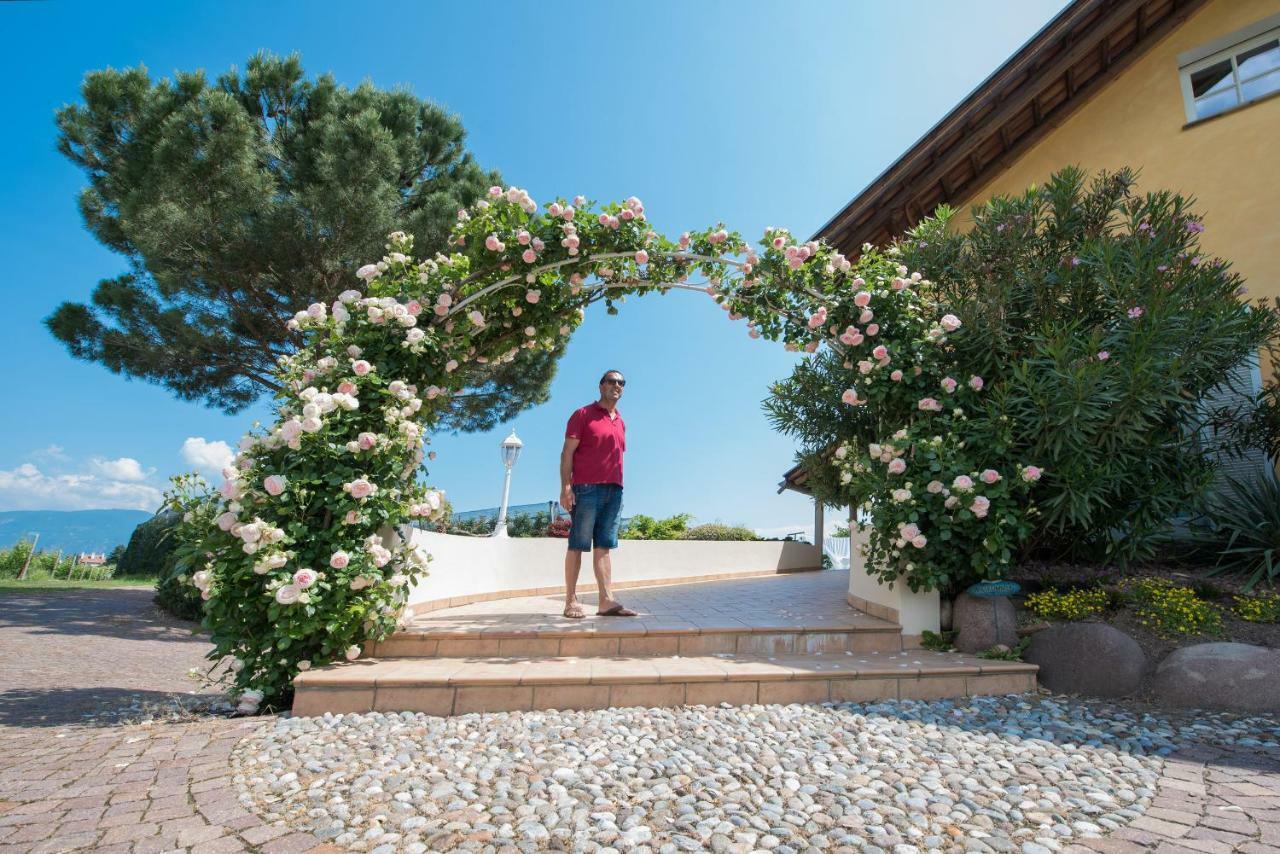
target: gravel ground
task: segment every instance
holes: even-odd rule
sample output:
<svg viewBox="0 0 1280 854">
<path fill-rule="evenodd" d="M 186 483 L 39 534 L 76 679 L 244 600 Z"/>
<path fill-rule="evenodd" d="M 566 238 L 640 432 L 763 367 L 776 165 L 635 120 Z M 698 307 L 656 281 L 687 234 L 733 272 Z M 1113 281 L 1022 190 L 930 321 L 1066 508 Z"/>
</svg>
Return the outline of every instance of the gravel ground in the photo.
<svg viewBox="0 0 1280 854">
<path fill-rule="evenodd" d="M 1223 743 L 1270 752 L 1280 749 L 1280 724 L 1276 720 L 1140 716 L 1121 707 L 1051 698 L 1007 697 L 959 701 L 506 713 L 439 718 L 413 713 L 348 715 L 282 719 L 242 742 L 232 758 L 242 805 L 345 848 L 386 854 L 514 844 L 524 850 L 564 847 L 576 850 L 726 851 L 834 849 L 895 852 L 989 850 L 1038 854 L 1118 830 L 1144 814 L 1154 795 L 1164 756 L 1189 743 Z"/>
</svg>

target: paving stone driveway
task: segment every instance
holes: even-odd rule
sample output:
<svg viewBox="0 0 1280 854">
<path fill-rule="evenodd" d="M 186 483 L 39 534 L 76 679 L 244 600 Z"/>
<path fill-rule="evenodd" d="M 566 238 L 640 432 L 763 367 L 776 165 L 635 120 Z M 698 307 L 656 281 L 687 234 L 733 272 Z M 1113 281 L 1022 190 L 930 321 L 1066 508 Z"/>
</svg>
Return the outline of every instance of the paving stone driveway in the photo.
<svg viewBox="0 0 1280 854">
<path fill-rule="evenodd" d="M 137 723 L 138 708 L 156 707 L 193 689 L 184 672 L 202 662 L 207 642 L 190 634 L 190 625 L 164 617 L 150 605 L 150 591 L 114 590 L 0 596 L 0 854 L 81 850 L 155 852 L 337 852 L 310 835 L 267 824 L 240 805 L 233 783 L 230 755 L 238 741 L 261 724 L 262 720 L 199 719 L 182 722 Z M 1063 847 L 1064 852 L 1122 852 L 1154 850 L 1166 854 L 1280 851 L 1280 756 L 1215 747 L 1195 747 L 1168 761 L 1154 804 L 1143 817 L 1107 838 Z"/>
<path fill-rule="evenodd" d="M 261 724 L 262 720 L 197 719 L 178 722 L 164 721 L 164 711 L 178 700 L 190 700 L 195 684 L 184 675 L 189 668 L 203 664 L 208 640 L 191 634 L 191 624 L 173 619 L 153 608 L 151 590 L 115 589 L 0 595 L 0 852 L 100 851 L 291 852 L 332 849 L 311 836 L 268 825 L 240 806 L 231 780 L 230 753 L 239 740 Z"/>
</svg>

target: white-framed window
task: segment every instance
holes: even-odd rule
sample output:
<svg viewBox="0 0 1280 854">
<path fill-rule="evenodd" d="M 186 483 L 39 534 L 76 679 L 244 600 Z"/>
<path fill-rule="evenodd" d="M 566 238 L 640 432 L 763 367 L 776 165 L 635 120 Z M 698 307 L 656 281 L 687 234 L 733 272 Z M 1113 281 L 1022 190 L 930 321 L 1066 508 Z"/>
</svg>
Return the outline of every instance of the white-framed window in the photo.
<svg viewBox="0 0 1280 854">
<path fill-rule="evenodd" d="M 1202 120 L 1280 91 L 1280 14 L 1179 56 L 1179 66 L 1184 102 L 1188 123 Z"/>
</svg>

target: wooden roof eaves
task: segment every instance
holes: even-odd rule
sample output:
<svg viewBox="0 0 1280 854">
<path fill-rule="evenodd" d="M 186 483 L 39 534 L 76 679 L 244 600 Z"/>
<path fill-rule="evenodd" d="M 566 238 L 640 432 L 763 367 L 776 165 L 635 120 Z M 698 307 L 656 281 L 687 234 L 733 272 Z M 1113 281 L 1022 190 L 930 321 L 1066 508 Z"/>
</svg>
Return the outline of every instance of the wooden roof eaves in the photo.
<svg viewBox="0 0 1280 854">
<path fill-rule="evenodd" d="M 1203 4 L 1206 0 L 1171 0 L 1168 13 L 1153 24 L 1144 18 L 1142 37 L 1118 58 L 1106 52 L 1105 63 L 1112 69 L 1095 75 L 1081 86 L 1074 78 L 1074 68 L 1085 55 L 1098 50 L 1100 60 L 1116 26 L 1101 26 L 1089 16 L 1097 15 L 1117 26 L 1146 9 L 1151 0 L 1076 0 L 1040 31 L 823 226 L 813 237 L 843 248 L 846 254 L 857 254 L 863 242 L 877 242 L 877 237 L 898 232 L 886 218 L 913 218 L 908 207 L 966 158 L 973 176 L 943 193 L 953 202 L 952 192 L 963 192 L 1004 167 L 1093 94 L 1170 29 Z M 1046 82 L 1060 77 L 1065 80 L 1067 98 L 1039 116 L 1030 129 L 1011 141 L 1003 141 L 1000 155 L 983 162 L 974 149 L 1004 128 L 1004 123 L 1036 105 Z M 1072 37 L 1076 28 L 1087 25 L 1091 38 Z M 998 130 L 985 134 L 980 133 L 994 122 Z M 912 187 L 905 200 L 889 206 Z"/>
</svg>

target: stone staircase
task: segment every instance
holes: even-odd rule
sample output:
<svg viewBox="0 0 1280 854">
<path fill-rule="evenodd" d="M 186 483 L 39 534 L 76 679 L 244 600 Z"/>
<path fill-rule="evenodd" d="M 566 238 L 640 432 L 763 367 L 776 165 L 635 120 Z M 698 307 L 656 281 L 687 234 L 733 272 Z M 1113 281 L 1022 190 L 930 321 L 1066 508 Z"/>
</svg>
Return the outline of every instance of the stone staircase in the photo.
<svg viewBox="0 0 1280 854">
<path fill-rule="evenodd" d="M 1021 693 L 1035 689 L 1035 665 L 904 648 L 899 626 L 861 613 L 841 603 L 840 609 L 804 623 L 791 616 L 755 612 L 716 617 L 593 618 L 576 622 L 548 616 L 545 608 L 514 620 L 507 614 L 437 612 L 366 650 L 367 658 L 301 673 L 295 680 L 295 715 L 379 711 L 414 711 L 438 715 L 542 709 L 586 709 L 629 706 L 670 707 L 686 704 L 736 704 L 953 698 L 977 694 Z"/>
</svg>

